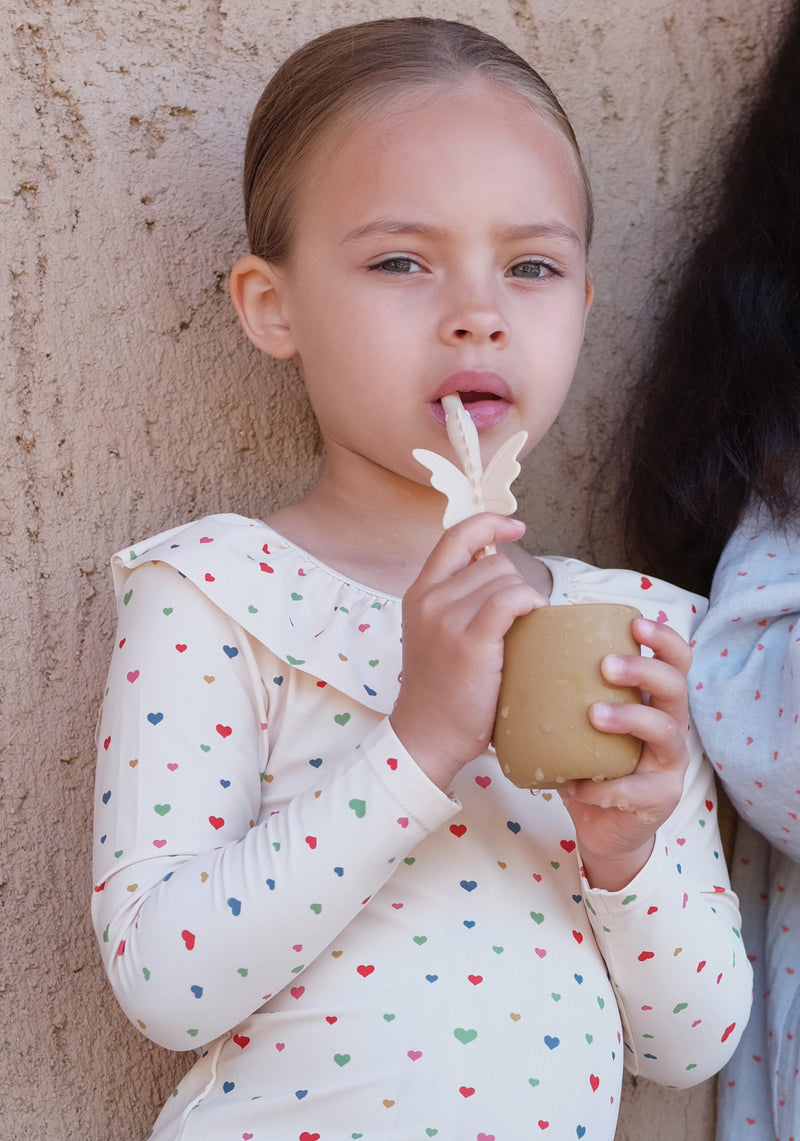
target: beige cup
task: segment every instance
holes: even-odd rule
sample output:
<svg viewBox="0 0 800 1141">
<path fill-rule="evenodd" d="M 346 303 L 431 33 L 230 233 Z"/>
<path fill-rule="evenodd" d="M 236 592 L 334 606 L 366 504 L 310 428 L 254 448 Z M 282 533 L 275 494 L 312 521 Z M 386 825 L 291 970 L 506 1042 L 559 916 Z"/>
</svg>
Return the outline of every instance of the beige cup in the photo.
<svg viewBox="0 0 800 1141">
<path fill-rule="evenodd" d="M 630 632 L 631 620 L 642 615 L 635 607 L 610 603 L 545 606 L 515 620 L 505 638 L 504 666 L 492 740 L 503 772 L 520 788 L 552 788 L 571 779 L 589 778 L 598 781 L 625 775 L 636 769 L 642 741 L 630 735 L 604 733 L 594 729 L 588 718 L 588 707 L 595 702 L 641 702 L 640 689 L 610 685 L 601 675 L 600 662 L 607 653 L 640 654 L 640 648 Z"/>
</svg>

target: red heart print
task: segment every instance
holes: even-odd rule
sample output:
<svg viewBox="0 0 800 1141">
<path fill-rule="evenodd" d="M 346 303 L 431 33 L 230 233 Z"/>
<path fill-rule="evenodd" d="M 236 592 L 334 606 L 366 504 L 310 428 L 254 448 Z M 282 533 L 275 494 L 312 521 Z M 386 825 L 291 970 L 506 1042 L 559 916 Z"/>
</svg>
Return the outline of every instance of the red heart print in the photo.
<svg viewBox="0 0 800 1141">
<path fill-rule="evenodd" d="M 392 771 L 396 771 L 398 766 L 398 762 L 397 758 L 387 758 L 387 765 Z"/>
<path fill-rule="evenodd" d="M 215 830 L 219 830 L 223 827 L 225 822 L 223 818 L 219 817 L 213 816 L 209 816 L 209 822 Z"/>
<path fill-rule="evenodd" d="M 187 645 L 185 644 L 176 644 L 175 648 L 179 653 L 183 653 L 187 649 Z"/>
<path fill-rule="evenodd" d="M 468 1098 L 474 1095 L 475 1091 L 475 1087 L 459 1086 L 459 1091 L 463 1097 Z"/>
<path fill-rule="evenodd" d="M 233 1040 L 236 1045 L 241 1049 L 244 1050 L 250 1042 L 250 1037 L 243 1035 L 234 1035 Z"/>
<path fill-rule="evenodd" d="M 476 986 L 480 984 L 483 980 L 483 976 L 470 974 L 468 975 L 468 979 L 472 985 Z"/>
<path fill-rule="evenodd" d="M 459 838 L 463 837 L 467 830 L 466 826 L 462 824 L 454 824 L 450 826 L 450 831 L 455 837 Z"/>
<path fill-rule="evenodd" d="M 137 680 L 140 675 L 139 670 L 135 670 L 127 673 L 127 678 L 128 682 L 132 684 Z"/>
<path fill-rule="evenodd" d="M 326 1016 L 326 1022 L 331 1025 L 335 1024 L 338 1020 L 337 1016 Z"/>
<path fill-rule="evenodd" d="M 104 750 L 108 751 L 111 741 L 111 736 L 109 736 L 104 740 L 103 744 Z"/>
<path fill-rule="evenodd" d="M 538 1120 L 538 1127 L 543 1131 L 549 1128 L 549 1121 L 543 1120 Z"/>
<path fill-rule="evenodd" d="M 207 582 L 213 582 L 215 581 L 215 577 L 209 573 L 207 572 L 204 577 Z"/>
<path fill-rule="evenodd" d="M 232 727 L 221 724 L 217 724 L 216 729 L 217 733 L 224 739 L 230 736 L 232 732 Z"/>
<path fill-rule="evenodd" d="M 370 627 L 370 623 L 363 623 L 358 626 L 359 632 L 366 632 Z"/>
<path fill-rule="evenodd" d="M 600 1084 L 600 1080 L 598 1076 L 591 1074 L 589 1079 L 591 1088 L 592 1088 L 593 1092 L 596 1092 Z"/>
<path fill-rule="evenodd" d="M 317 845 L 317 839 L 313 836 L 309 835 L 304 838 L 306 843 L 313 851 Z"/>
<path fill-rule="evenodd" d="M 724 1032 L 720 1041 L 724 1043 L 736 1027 L 736 1023 L 734 1022 L 727 1027 Z"/>
<path fill-rule="evenodd" d="M 357 972 L 363 977 L 365 978 L 372 974 L 375 969 L 374 965 L 359 965 L 357 968 Z"/>
<path fill-rule="evenodd" d="M 180 933 L 187 950 L 192 951 L 195 945 L 195 935 L 190 931 L 185 929 Z"/>
<path fill-rule="evenodd" d="M 297 987 L 292 987 L 290 991 L 291 995 L 294 999 L 299 999 L 304 994 L 305 990 L 304 986 L 295 986 Z"/>
<path fill-rule="evenodd" d="M 299 1141 L 319 1141 L 320 1134 L 316 1133 L 310 1133 L 305 1131 L 300 1134 Z"/>
<path fill-rule="evenodd" d="M 645 576 L 641 576 L 641 581 L 640 585 L 642 590 L 647 590 L 651 588 L 653 584 L 650 579 Z"/>
<path fill-rule="evenodd" d="M 262 572 L 270 574 L 274 573 L 274 569 L 268 563 L 261 562 L 259 565 Z"/>
<path fill-rule="evenodd" d="M 560 845 L 565 852 L 570 853 L 574 850 L 576 845 L 574 840 L 561 840 Z"/>
<path fill-rule="evenodd" d="M 479 785 L 480 788 L 486 789 L 491 783 L 491 778 L 488 776 L 477 776 L 475 779 L 475 783 Z"/>
<path fill-rule="evenodd" d="M 654 953 L 651 951 L 643 951 L 638 955 L 638 960 L 641 962 L 654 958 Z"/>
<path fill-rule="evenodd" d="M 206 536 L 199 538 L 199 542 L 202 544 L 205 544 L 213 542 L 213 538 Z"/>
<path fill-rule="evenodd" d="M 584 938 L 582 933 L 574 929 L 572 932 L 573 937 L 578 944 L 582 943 Z"/>
</svg>

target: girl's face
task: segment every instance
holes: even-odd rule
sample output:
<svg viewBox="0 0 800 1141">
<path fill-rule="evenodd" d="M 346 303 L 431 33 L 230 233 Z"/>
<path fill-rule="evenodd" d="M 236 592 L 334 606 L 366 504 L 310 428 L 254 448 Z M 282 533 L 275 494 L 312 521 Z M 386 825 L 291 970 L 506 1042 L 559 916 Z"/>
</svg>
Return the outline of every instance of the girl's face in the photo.
<svg viewBox="0 0 800 1141">
<path fill-rule="evenodd" d="M 584 243 L 585 199 L 574 155 L 567 141 L 520 97 L 498 85 L 477 80 L 436 90 L 416 91 L 328 140 L 307 169 L 296 202 L 296 228 L 292 258 L 276 284 L 282 311 L 326 444 L 330 464 L 355 458 L 427 485 L 428 473 L 410 455 L 416 446 L 450 455 L 440 398 L 458 390 L 480 431 L 484 464 L 508 435 L 524 427 L 534 446 L 553 422 L 566 397 L 578 357 L 591 296 Z"/>
</svg>

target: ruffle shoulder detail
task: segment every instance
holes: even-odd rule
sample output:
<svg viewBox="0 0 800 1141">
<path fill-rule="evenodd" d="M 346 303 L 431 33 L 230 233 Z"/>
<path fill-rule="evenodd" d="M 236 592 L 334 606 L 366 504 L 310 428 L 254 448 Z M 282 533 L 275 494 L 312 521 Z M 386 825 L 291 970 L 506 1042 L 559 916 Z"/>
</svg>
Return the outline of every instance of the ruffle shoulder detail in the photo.
<svg viewBox="0 0 800 1141">
<path fill-rule="evenodd" d="M 168 530 L 117 553 L 111 561 L 119 608 L 127 605 L 129 576 L 137 567 L 150 562 L 165 562 L 194 584 L 209 600 L 285 663 L 331 685 L 371 709 L 385 714 L 391 711 L 398 692 L 401 657 L 401 600 L 350 581 L 286 540 L 265 523 L 233 514 L 217 514 Z"/>
<path fill-rule="evenodd" d="M 708 603 L 705 598 L 659 579 L 625 569 L 605 569 L 592 566 L 576 559 L 550 556 L 540 558 L 553 575 L 552 605 L 562 604 L 608 602 L 636 606 L 644 617 L 654 621 L 667 623 L 688 641 L 692 639 L 697 626 L 707 611 Z"/>
</svg>

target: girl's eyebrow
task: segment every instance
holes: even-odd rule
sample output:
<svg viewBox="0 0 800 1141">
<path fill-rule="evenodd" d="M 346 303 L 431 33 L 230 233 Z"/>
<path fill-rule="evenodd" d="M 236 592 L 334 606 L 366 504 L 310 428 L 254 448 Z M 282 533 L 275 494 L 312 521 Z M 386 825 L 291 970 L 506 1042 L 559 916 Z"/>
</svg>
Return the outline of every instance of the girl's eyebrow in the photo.
<svg viewBox="0 0 800 1141">
<path fill-rule="evenodd" d="M 441 229 L 424 223 L 387 218 L 378 218 L 353 229 L 344 236 L 341 245 L 361 238 L 383 234 L 412 234 L 429 238 L 436 238 L 442 235 Z"/>
<path fill-rule="evenodd" d="M 407 220 L 386 218 L 376 218 L 350 231 L 342 239 L 342 244 L 368 237 L 384 234 L 391 235 L 407 234 L 432 239 L 443 237 L 443 231 L 439 228 L 425 223 Z M 582 247 L 582 241 L 579 235 L 574 229 L 559 221 L 538 223 L 526 223 L 502 227 L 498 232 L 498 239 L 503 242 L 510 242 L 534 238 L 552 237 L 565 239 Z"/>
<path fill-rule="evenodd" d="M 582 242 L 581 238 L 575 230 L 563 223 L 556 221 L 517 225 L 502 228 L 499 232 L 499 236 L 502 241 L 508 241 L 523 240 L 527 238 L 550 237 L 562 238 L 581 246 Z"/>
</svg>

